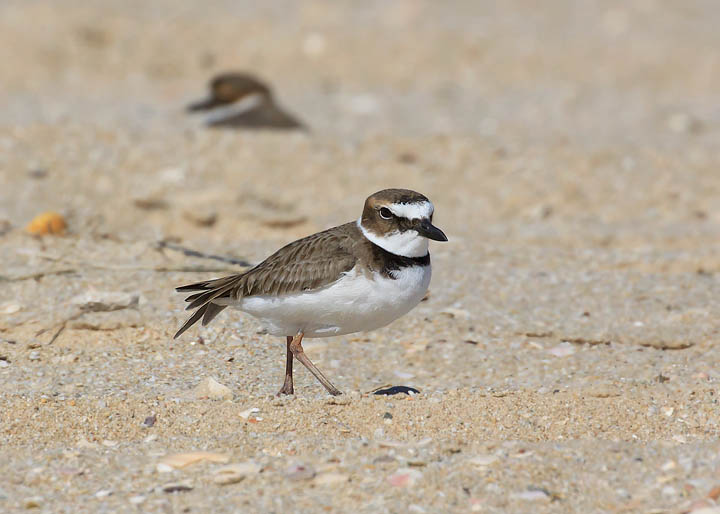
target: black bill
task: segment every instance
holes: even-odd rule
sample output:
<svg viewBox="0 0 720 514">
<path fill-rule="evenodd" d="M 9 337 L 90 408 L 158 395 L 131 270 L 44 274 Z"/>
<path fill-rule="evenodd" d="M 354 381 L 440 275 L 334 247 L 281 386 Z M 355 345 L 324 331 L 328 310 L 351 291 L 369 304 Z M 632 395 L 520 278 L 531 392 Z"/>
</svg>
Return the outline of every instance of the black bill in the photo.
<svg viewBox="0 0 720 514">
<path fill-rule="evenodd" d="M 187 111 L 195 111 L 211 109 L 218 106 L 223 105 L 227 103 L 212 97 L 211 97 L 204 100 L 197 102 L 191 104 L 187 106 Z"/>
<path fill-rule="evenodd" d="M 449 241 L 448 239 L 442 230 L 433 225 L 429 220 L 422 220 L 416 227 L 417 232 L 422 236 L 432 240 L 443 242 Z"/>
</svg>

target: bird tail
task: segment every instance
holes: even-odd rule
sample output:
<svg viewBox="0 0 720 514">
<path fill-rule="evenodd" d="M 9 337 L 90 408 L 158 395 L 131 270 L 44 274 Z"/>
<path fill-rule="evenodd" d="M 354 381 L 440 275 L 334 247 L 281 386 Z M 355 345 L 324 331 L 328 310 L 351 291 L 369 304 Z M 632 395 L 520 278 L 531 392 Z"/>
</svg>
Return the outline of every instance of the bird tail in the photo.
<svg viewBox="0 0 720 514">
<path fill-rule="evenodd" d="M 193 314 L 174 335 L 174 339 L 178 337 L 198 321 L 202 319 L 202 325 L 204 326 L 211 322 L 215 317 L 227 307 L 227 305 L 219 305 L 213 301 L 232 297 L 232 292 L 242 275 L 242 274 L 186 285 L 175 289 L 179 292 L 196 292 L 188 297 L 184 300 L 189 303 L 185 310 L 197 309 Z"/>
</svg>

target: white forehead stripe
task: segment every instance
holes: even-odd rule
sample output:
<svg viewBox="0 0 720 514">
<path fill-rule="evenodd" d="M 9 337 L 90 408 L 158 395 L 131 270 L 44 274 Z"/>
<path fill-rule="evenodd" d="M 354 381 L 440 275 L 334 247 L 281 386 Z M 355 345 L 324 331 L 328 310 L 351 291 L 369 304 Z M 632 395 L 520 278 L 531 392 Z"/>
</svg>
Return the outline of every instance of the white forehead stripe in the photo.
<svg viewBox="0 0 720 514">
<path fill-rule="evenodd" d="M 396 216 L 411 219 L 419 219 L 428 218 L 434 213 L 434 205 L 429 201 L 422 201 L 424 202 L 410 203 L 394 203 L 387 206 L 390 211 Z"/>
</svg>

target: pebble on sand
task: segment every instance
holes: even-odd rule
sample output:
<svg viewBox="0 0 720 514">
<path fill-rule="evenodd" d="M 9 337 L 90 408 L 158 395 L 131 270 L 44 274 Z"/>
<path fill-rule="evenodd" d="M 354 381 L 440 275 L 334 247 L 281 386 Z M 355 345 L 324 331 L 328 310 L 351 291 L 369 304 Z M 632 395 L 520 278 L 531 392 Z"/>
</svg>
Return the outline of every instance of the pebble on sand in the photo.
<svg viewBox="0 0 720 514">
<path fill-rule="evenodd" d="M 172 483 L 162 486 L 161 489 L 162 491 L 168 493 L 184 492 L 191 491 L 193 487 L 184 483 Z"/>
<path fill-rule="evenodd" d="M 43 498 L 39 496 L 29 498 L 25 499 L 24 504 L 24 508 L 28 509 L 32 509 L 41 508 L 43 503 Z"/>
<path fill-rule="evenodd" d="M 169 455 L 162 458 L 158 463 L 157 469 L 161 472 L 170 471 L 174 469 L 181 469 L 198 462 L 202 461 L 206 461 L 218 463 L 226 463 L 230 460 L 227 455 L 211 452 L 200 451 L 196 452 L 193 452 Z"/>
<path fill-rule="evenodd" d="M 129 498 L 129 502 L 134 505 L 139 505 L 146 501 L 146 497 L 141 495 L 137 495 Z"/>
<path fill-rule="evenodd" d="M 108 312 L 131 308 L 136 308 L 139 304 L 139 295 L 132 293 L 109 291 L 89 291 L 73 298 L 71 303 L 83 311 L 90 312 Z"/>
<path fill-rule="evenodd" d="M 223 485 L 238 483 L 247 477 L 247 476 L 257 474 L 262 470 L 262 466 L 252 461 L 242 463 L 230 464 L 217 469 L 214 473 L 215 475 L 213 480 L 216 484 Z"/>
<path fill-rule="evenodd" d="M 211 377 L 208 377 L 195 388 L 194 393 L 195 398 L 200 399 L 229 400 L 233 398 L 233 393 L 228 387 L 220 383 Z"/>
<path fill-rule="evenodd" d="M 485 467 L 489 466 L 493 464 L 499 460 L 496 455 L 486 454 L 488 455 L 478 455 L 467 460 L 469 463 L 477 467 Z"/>
<path fill-rule="evenodd" d="M 13 302 L 7 302 L 0 305 L 0 314 L 13 314 L 18 312 L 23 309 L 20 304 Z"/>
<path fill-rule="evenodd" d="M 152 195 L 147 196 L 139 197 L 133 199 L 134 205 L 139 208 L 145 210 L 158 210 L 167 209 L 169 206 L 166 200 L 160 197 Z"/>
<path fill-rule="evenodd" d="M 422 473 L 416 469 L 406 468 L 400 468 L 393 474 L 389 476 L 387 480 L 392 486 L 399 487 L 410 487 L 414 486 L 416 482 L 422 478 Z"/>
<path fill-rule="evenodd" d="M 545 491 L 541 489 L 528 489 L 530 490 L 520 492 L 513 495 L 514 498 L 525 501 L 547 501 L 551 499 L 550 495 Z"/>
<path fill-rule="evenodd" d="M 329 473 L 323 473 L 315 477 L 312 483 L 319 486 L 336 485 L 348 482 L 349 476 L 344 474 L 328 472 Z"/>
<path fill-rule="evenodd" d="M 248 419 L 254 414 L 260 412 L 260 408 L 254 407 L 245 410 L 239 413 L 239 416 L 243 418 L 244 419 Z"/>
<path fill-rule="evenodd" d="M 547 350 L 548 353 L 557 357 L 563 357 L 571 355 L 576 352 L 576 348 L 571 343 L 567 342 L 563 342 Z"/>
<path fill-rule="evenodd" d="M 206 208 L 198 206 L 195 206 L 191 209 L 187 209 L 182 212 L 182 217 L 199 227 L 208 227 L 212 226 L 216 223 L 218 216 L 217 211 L 211 208 Z"/>
<path fill-rule="evenodd" d="M 66 219 L 61 215 L 55 212 L 45 212 L 32 219 L 26 227 L 26 231 L 30 234 L 35 236 L 50 235 L 60 235 L 64 234 L 67 227 Z"/>
<path fill-rule="evenodd" d="M 315 470 L 312 466 L 305 464 L 293 464 L 286 469 L 285 474 L 286 478 L 290 480 L 295 481 L 308 480 L 313 478 L 316 474 Z"/>
<path fill-rule="evenodd" d="M 156 415 L 150 415 L 152 416 L 147 416 L 141 425 L 145 427 L 149 428 L 155 425 L 157 419 Z"/>
</svg>

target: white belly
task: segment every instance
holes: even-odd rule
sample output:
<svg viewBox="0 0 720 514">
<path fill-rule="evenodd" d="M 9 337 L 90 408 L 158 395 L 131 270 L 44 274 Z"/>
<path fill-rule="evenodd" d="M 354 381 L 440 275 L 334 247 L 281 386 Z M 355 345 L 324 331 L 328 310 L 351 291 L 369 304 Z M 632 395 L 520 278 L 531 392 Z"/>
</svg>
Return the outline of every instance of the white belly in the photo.
<svg viewBox="0 0 720 514">
<path fill-rule="evenodd" d="M 326 337 L 376 329 L 386 325 L 408 312 L 420 302 L 427 290 L 431 276 L 431 266 L 408 267 L 394 273 L 394 279 L 377 274 L 367 276 L 354 269 L 344 275 L 337 281 L 321 289 L 276 297 L 267 295 L 244 298 L 230 305 L 252 315 L 261 320 L 271 334 L 281 336 L 292 336 L 302 331 L 306 337 Z"/>
</svg>

